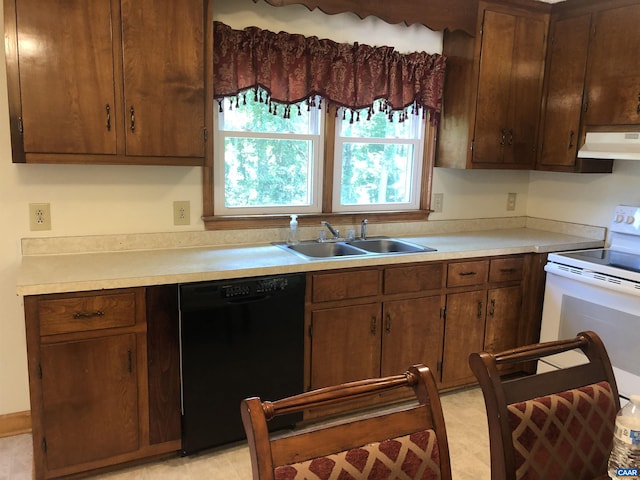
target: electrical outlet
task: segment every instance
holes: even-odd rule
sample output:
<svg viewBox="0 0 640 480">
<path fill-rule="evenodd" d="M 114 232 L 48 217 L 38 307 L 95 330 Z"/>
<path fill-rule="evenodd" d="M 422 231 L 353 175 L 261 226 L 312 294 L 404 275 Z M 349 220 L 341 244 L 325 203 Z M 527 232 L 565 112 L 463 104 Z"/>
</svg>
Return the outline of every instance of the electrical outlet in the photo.
<svg viewBox="0 0 640 480">
<path fill-rule="evenodd" d="M 51 230 L 51 221 L 50 204 L 46 203 L 39 203 L 35 204 L 29 204 L 29 213 L 30 231 L 40 231 Z"/>
<path fill-rule="evenodd" d="M 174 225 L 190 225 L 190 201 L 173 201 L 173 213 Z"/>
<path fill-rule="evenodd" d="M 432 212 L 437 213 L 441 213 L 443 209 L 443 193 L 434 193 L 433 196 L 431 208 L 432 208 Z"/>
<path fill-rule="evenodd" d="M 506 210 L 509 211 L 514 211 L 516 207 L 516 202 L 517 194 L 515 193 L 508 193 L 507 205 Z"/>
</svg>

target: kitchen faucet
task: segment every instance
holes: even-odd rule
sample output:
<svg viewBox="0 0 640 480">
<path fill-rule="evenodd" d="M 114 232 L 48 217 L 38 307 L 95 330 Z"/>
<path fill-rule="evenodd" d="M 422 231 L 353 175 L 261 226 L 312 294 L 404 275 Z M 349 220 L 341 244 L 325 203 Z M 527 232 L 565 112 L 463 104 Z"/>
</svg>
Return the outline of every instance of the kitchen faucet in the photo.
<svg viewBox="0 0 640 480">
<path fill-rule="evenodd" d="M 361 223 L 361 231 L 360 236 L 361 240 L 366 240 L 366 233 L 368 221 L 367 219 L 363 219 Z"/>
<path fill-rule="evenodd" d="M 339 230 L 335 229 L 331 226 L 329 222 L 325 221 L 321 221 L 321 225 L 325 226 L 331 233 L 333 235 L 333 239 L 336 240 L 340 238 L 340 234 Z"/>
</svg>

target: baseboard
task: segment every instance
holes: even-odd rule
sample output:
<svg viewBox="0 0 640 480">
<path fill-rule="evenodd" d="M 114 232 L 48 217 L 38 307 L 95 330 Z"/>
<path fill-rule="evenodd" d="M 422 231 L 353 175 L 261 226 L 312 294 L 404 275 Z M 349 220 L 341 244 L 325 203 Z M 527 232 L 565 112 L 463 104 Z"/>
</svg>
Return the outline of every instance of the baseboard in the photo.
<svg viewBox="0 0 640 480">
<path fill-rule="evenodd" d="M 10 436 L 27 433 L 31 433 L 31 420 L 30 411 L 24 411 L 4 415 L 0 415 L 0 438 Z"/>
</svg>

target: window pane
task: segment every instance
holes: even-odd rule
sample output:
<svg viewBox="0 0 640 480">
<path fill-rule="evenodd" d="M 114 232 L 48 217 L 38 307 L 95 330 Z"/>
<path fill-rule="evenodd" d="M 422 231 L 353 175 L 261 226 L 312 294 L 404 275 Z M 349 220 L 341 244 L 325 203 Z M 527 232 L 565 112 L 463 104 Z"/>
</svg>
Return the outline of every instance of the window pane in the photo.
<svg viewBox="0 0 640 480">
<path fill-rule="evenodd" d="M 371 119 L 367 120 L 367 114 L 364 110 L 360 112 L 360 120 L 350 123 L 351 112 L 346 112 L 345 116 L 341 123 L 340 136 L 347 137 L 374 138 L 387 138 L 410 139 L 416 137 L 416 125 L 421 124 L 421 117 L 409 113 L 407 120 L 400 122 L 398 120 L 398 112 L 394 113 L 394 121 L 390 121 L 387 114 L 376 110 Z"/>
<path fill-rule="evenodd" d="M 377 143 L 348 143 L 344 142 L 342 152 L 342 161 L 340 203 L 344 205 L 391 204 L 412 202 L 413 151 L 413 145 L 408 145 Z"/>
<path fill-rule="evenodd" d="M 270 206 L 311 205 L 311 194 L 310 179 L 312 175 L 313 145 L 312 140 L 299 140 L 267 138 L 238 137 L 225 139 L 224 165 L 225 204 L 227 208 Z"/>
<path fill-rule="evenodd" d="M 224 110 L 220 117 L 219 130 L 242 132 L 306 134 L 317 134 L 317 123 L 313 116 L 317 117 L 317 109 L 308 110 L 306 103 L 291 106 L 290 118 L 283 118 L 284 106 L 280 105 L 276 107 L 276 113 L 270 112 L 268 104 L 253 100 L 253 93 L 248 93 L 246 105 L 240 99 L 240 106 L 229 108 L 229 103 L 225 102 Z"/>
</svg>

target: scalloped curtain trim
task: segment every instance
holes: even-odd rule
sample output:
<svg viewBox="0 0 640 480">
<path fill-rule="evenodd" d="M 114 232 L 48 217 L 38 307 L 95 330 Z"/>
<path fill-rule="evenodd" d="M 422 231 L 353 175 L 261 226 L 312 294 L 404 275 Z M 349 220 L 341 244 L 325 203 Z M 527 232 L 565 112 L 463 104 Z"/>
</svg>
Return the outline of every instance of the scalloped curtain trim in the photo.
<svg viewBox="0 0 640 480">
<path fill-rule="evenodd" d="M 351 118 L 358 120 L 362 111 L 370 115 L 374 108 L 381 108 L 393 121 L 395 112 L 400 112 L 396 117 L 402 122 L 409 114 L 429 113 L 431 121 L 436 123 L 441 111 L 446 59 L 443 55 L 420 52 L 400 54 L 391 47 L 372 47 L 367 45 L 338 43 L 330 40 L 283 32 L 277 33 L 252 27 L 237 31 L 220 22 L 214 22 L 214 72 L 213 76 L 214 96 L 222 109 L 225 98 L 231 107 L 242 105 L 242 96 L 251 90 L 258 100 L 269 104 L 273 113 L 289 117 L 292 105 L 302 102 L 315 102 L 318 96 L 327 102 L 351 111 Z"/>
</svg>

